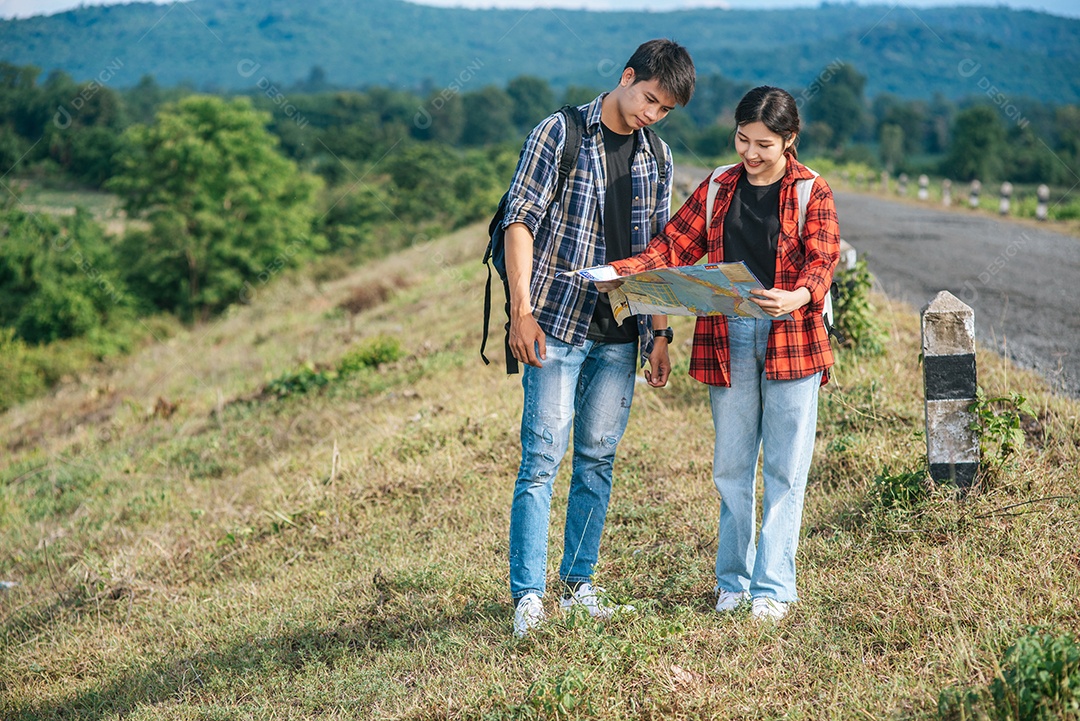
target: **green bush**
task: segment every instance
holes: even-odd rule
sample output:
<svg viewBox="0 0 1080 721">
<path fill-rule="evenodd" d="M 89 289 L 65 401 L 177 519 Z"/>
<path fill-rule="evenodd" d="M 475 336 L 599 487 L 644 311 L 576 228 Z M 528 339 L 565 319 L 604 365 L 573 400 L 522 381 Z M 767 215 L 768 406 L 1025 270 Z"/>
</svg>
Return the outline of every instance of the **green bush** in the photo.
<svg viewBox="0 0 1080 721">
<path fill-rule="evenodd" d="M 939 717 L 947 721 L 958 721 L 962 719 L 982 719 L 1000 721 L 1049 721 L 1057 719 L 1080 719 L 1080 648 L 1071 634 L 1054 635 L 1031 628 L 1028 633 L 1005 651 L 998 673 L 986 689 L 949 688 L 939 695 Z"/>
<path fill-rule="evenodd" d="M 264 388 L 264 394 L 276 396 L 280 398 L 296 394 L 303 394 L 329 384 L 339 376 L 333 369 L 317 368 L 312 362 L 307 362 L 297 369 L 283 374 L 267 383 Z"/>
<path fill-rule="evenodd" d="M 878 499 L 882 507 L 892 510 L 902 510 L 914 508 L 927 498 L 931 487 L 925 470 L 909 471 L 891 474 L 886 467 L 874 480 L 874 486 L 876 490 Z"/>
<path fill-rule="evenodd" d="M 0 308 L 0 326 L 14 328 L 17 336 L 31 344 L 50 343 L 60 339 L 79 337 L 105 325 L 111 317 L 127 316 L 130 309 L 125 288 L 117 271 L 118 261 L 101 228 L 86 212 L 80 209 L 72 216 L 57 220 L 45 215 L 9 210 L 0 213 L 0 230 L 5 237 L 0 247 L 0 295 L 5 301 Z"/>
<path fill-rule="evenodd" d="M 869 294 L 873 283 L 865 259 L 858 259 L 854 268 L 841 270 L 835 276 L 839 293 L 834 306 L 835 324 L 838 330 L 846 337 L 845 346 L 851 348 L 859 355 L 880 355 L 884 350 L 885 333 L 877 317 L 877 311 L 870 301 Z"/>
<path fill-rule="evenodd" d="M 21 339 L 16 337 L 14 329 L 0 327 L 0 413 L 21 401 L 43 392 L 47 387 L 44 375 L 38 365 L 31 356 L 31 351 Z"/>
<path fill-rule="evenodd" d="M 344 375 L 354 373 L 364 368 L 376 368 L 383 364 L 393 362 L 400 359 L 404 354 L 399 341 L 392 337 L 381 335 L 367 339 L 356 349 L 346 354 L 338 364 L 338 371 Z"/>
<path fill-rule="evenodd" d="M 328 386 L 335 381 L 368 369 L 374 369 L 383 364 L 399 360 L 404 354 L 399 342 L 396 338 L 381 335 L 367 339 L 356 349 L 343 356 L 336 367 L 318 366 L 310 362 L 305 363 L 297 369 L 287 372 L 268 382 L 263 389 L 263 394 L 283 398 L 290 395 L 302 394 Z"/>
</svg>

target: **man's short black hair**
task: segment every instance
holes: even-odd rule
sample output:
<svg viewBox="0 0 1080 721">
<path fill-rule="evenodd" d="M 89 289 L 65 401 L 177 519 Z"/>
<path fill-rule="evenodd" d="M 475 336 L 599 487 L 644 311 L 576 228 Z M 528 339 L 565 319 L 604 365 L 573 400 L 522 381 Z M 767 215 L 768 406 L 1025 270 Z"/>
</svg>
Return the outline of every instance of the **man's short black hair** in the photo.
<svg viewBox="0 0 1080 721">
<path fill-rule="evenodd" d="M 655 79 L 663 90 L 671 94 L 679 105 L 685 106 L 690 100 L 694 91 L 696 74 L 694 65 L 689 53 L 684 47 L 669 39 L 654 39 L 641 44 L 627 62 L 624 68 L 632 68 L 635 73 L 635 82 Z"/>
</svg>

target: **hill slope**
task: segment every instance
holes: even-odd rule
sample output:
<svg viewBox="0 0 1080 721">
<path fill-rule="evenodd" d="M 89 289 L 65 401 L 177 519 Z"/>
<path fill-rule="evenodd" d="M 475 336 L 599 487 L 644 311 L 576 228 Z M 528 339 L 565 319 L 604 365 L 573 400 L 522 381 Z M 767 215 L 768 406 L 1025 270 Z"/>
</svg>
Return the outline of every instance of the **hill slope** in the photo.
<svg viewBox="0 0 1080 721">
<path fill-rule="evenodd" d="M 952 98 L 983 94 L 991 84 L 1014 101 L 1023 96 L 1056 103 L 1080 100 L 1080 78 L 1072 71 L 1080 62 L 1080 20 L 999 8 L 942 8 L 911 10 L 897 5 L 872 7 L 824 4 L 821 8 L 763 11 L 702 9 L 662 13 L 624 12 L 473 10 L 419 6 L 397 0 L 311 0 L 305 3 L 196 0 L 164 6 L 141 4 L 88 7 L 51 16 L 0 22 L 0 58 L 15 63 L 63 69 L 81 80 L 96 78 L 115 86 L 133 85 L 144 73 L 154 75 L 163 86 L 189 80 L 201 89 L 252 90 L 262 80 L 287 85 L 307 76 L 312 66 L 322 66 L 329 82 L 348 87 L 375 85 L 476 88 L 524 74 L 540 75 L 560 87 L 570 83 L 606 88 L 634 47 L 648 37 L 672 36 L 691 49 L 701 73 L 718 73 L 747 83 L 768 82 L 795 89 L 809 86 L 822 69 L 837 60 L 852 62 L 867 77 L 870 96 L 887 91 L 903 96 L 929 98 L 935 91 Z"/>
<path fill-rule="evenodd" d="M 686 377 L 691 319 L 676 318 L 675 375 L 667 390 L 640 389 L 620 456 L 598 576 L 616 595 L 633 597 L 642 613 L 607 625 L 557 617 L 530 641 L 511 641 L 505 551 L 520 406 L 519 382 L 478 361 L 484 231 L 477 226 L 365 267 L 321 287 L 297 275 L 260 288 L 251 305 L 147 349 L 123 363 L 0 416 L 0 579 L 20 584 L 0 593 L 0 716 L 6 719 L 331 718 L 424 719 L 555 717 L 560 703 L 582 718 L 928 717 L 941 689 L 958 683 L 986 687 L 1002 651 L 1031 624 L 1059 631 L 1080 628 L 1080 560 L 1075 547 L 1080 429 L 1078 408 L 992 355 L 980 353 L 980 380 L 990 393 L 1024 389 L 1039 409 L 1017 463 L 963 504 L 936 494 L 916 506 L 882 504 L 876 473 L 917 468 L 922 451 L 918 321 L 909 309 L 881 302 L 890 332 L 887 355 L 871 361 L 844 353 L 821 400 L 818 442 L 799 553 L 801 604 L 780 628 L 753 627 L 744 616 L 719 618 L 710 610 L 717 503 L 710 477 L 711 429 L 706 391 Z M 329 373 L 351 347 L 369 348 L 399 340 L 405 356 L 345 375 Z M 565 476 L 557 482 L 550 565 L 560 552 Z M 353 323 L 337 306 L 349 299 L 360 312 Z"/>
</svg>

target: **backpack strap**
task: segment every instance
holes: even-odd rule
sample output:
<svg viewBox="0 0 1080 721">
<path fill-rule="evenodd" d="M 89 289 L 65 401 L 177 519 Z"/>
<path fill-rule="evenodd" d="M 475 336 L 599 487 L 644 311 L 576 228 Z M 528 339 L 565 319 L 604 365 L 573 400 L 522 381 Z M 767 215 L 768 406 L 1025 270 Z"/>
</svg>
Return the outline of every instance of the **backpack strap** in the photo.
<svg viewBox="0 0 1080 721">
<path fill-rule="evenodd" d="M 798 201 L 798 235 L 801 240 L 805 223 L 805 216 L 813 186 L 815 180 L 819 174 L 811 169 L 806 168 L 813 176 L 808 179 L 801 179 L 796 181 L 796 186 Z"/>
<path fill-rule="evenodd" d="M 576 166 L 581 147 L 584 130 L 584 121 L 580 110 L 574 105 L 564 105 L 558 112 L 564 117 L 565 135 L 563 151 L 559 162 L 558 177 L 555 196 L 555 200 L 560 200 L 563 194 L 570 175 Z"/>
<path fill-rule="evenodd" d="M 801 240 L 804 231 L 806 214 L 815 179 L 820 175 L 811 169 L 807 168 L 813 177 L 796 181 L 796 186 L 798 201 L 798 235 Z M 834 280 L 827 291 L 823 301 L 822 319 L 828 336 L 835 337 L 842 346 L 846 342 L 846 336 L 834 326 L 834 318 L 833 298 L 838 295 L 838 287 Z"/>
<path fill-rule="evenodd" d="M 651 127 L 647 126 L 643 128 L 658 167 L 658 184 L 663 185 L 667 179 L 666 154 L 664 150 L 663 142 L 655 131 Z"/>
<path fill-rule="evenodd" d="M 719 192 L 719 185 L 715 182 L 718 177 L 733 167 L 738 164 L 729 164 L 717 167 L 710 175 L 706 199 L 706 224 L 705 228 L 707 234 L 711 225 L 712 217 L 716 199 Z"/>
</svg>

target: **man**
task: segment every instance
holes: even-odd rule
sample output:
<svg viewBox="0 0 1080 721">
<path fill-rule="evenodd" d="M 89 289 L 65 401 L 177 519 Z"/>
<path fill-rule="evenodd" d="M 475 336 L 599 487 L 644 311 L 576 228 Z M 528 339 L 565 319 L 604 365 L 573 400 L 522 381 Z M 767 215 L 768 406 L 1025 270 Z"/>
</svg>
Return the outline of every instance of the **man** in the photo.
<svg viewBox="0 0 1080 721">
<path fill-rule="evenodd" d="M 685 106 L 694 91 L 695 70 L 687 50 L 670 40 L 657 39 L 642 44 L 629 59 L 616 87 L 580 108 L 584 126 L 579 157 L 560 197 L 555 198 L 559 163 L 566 135 L 565 117 L 557 112 L 540 123 L 528 136 L 509 192 L 510 200 L 504 221 L 511 314 L 509 337 L 510 352 L 523 364 L 524 401 L 521 428 L 522 455 L 511 508 L 509 557 L 511 594 L 515 602 L 514 634 L 520 637 L 543 621 L 549 518 L 553 482 L 573 432 L 574 449 L 560 577 L 565 589 L 560 605 L 564 610 L 580 603 L 593 617 L 606 618 L 628 607 L 611 606 L 591 581 L 612 484 L 612 470 L 617 444 L 625 429 L 634 389 L 639 344 L 649 386 L 664 387 L 671 369 L 667 349 L 672 336 L 665 316 L 641 317 L 618 326 L 606 296 L 578 277 L 558 275 L 564 271 L 608 263 L 640 252 L 669 219 L 672 168 L 670 148 L 658 141 L 663 157 L 656 156 L 643 128 L 663 119 L 677 104 Z M 665 168 L 666 183 L 658 183 L 661 167 Z"/>
</svg>

